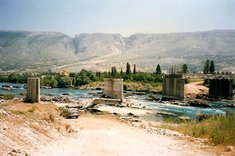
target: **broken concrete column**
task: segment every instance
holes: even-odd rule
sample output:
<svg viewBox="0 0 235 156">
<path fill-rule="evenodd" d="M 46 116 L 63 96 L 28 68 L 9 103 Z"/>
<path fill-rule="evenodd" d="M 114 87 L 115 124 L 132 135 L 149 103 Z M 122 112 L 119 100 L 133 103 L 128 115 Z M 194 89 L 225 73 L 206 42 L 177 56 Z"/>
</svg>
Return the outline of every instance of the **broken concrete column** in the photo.
<svg viewBox="0 0 235 156">
<path fill-rule="evenodd" d="M 214 78 L 216 79 L 211 79 L 209 82 L 209 97 L 212 98 L 220 98 L 229 99 L 233 97 L 233 79 L 219 78 Z"/>
<path fill-rule="evenodd" d="M 30 102 L 40 102 L 40 78 L 36 78 L 30 77 L 32 78 L 28 78 L 27 81 L 27 101 Z"/>
<path fill-rule="evenodd" d="M 165 77 L 164 77 L 163 81 L 162 98 L 165 99 L 184 99 L 184 88 L 185 80 L 182 78 L 176 75 L 169 75 Z"/>
<path fill-rule="evenodd" d="M 123 79 L 105 79 L 104 82 L 104 92 L 106 96 L 111 98 L 123 100 Z"/>
</svg>

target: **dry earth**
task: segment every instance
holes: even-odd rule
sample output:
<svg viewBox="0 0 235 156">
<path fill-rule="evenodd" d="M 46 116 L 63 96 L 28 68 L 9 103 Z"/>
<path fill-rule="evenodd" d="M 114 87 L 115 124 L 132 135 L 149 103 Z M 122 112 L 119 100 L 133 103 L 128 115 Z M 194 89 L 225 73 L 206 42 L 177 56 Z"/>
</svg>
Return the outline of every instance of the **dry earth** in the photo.
<svg viewBox="0 0 235 156">
<path fill-rule="evenodd" d="M 209 89 L 205 86 L 203 85 L 203 81 L 200 81 L 196 82 L 192 82 L 185 85 L 185 95 L 188 96 L 194 97 L 199 94 L 208 94 Z"/>
<path fill-rule="evenodd" d="M 75 155 L 88 156 L 102 155 L 106 156 L 127 155 L 144 155 L 148 156 L 155 155 L 181 155 L 220 155 L 217 148 L 205 145 L 200 142 L 184 139 L 180 139 L 170 136 L 160 135 L 142 128 L 132 126 L 128 123 L 119 121 L 116 117 L 109 115 L 101 115 L 83 114 L 77 119 L 64 119 L 59 116 L 60 111 L 56 105 L 52 104 L 27 104 L 19 102 L 12 102 L 14 103 L 2 104 L 0 106 L 0 155 L 21 155 L 44 156 L 71 156 Z M 141 114 L 145 112 L 133 110 Z M 225 155 L 232 153 L 222 153 Z M 126 108 L 123 113 L 127 112 Z M 120 109 L 117 110 L 122 113 Z M 107 109 L 104 106 L 103 109 Z"/>
<path fill-rule="evenodd" d="M 135 155 L 147 155 L 145 156 L 162 155 L 168 156 L 172 155 L 176 156 L 189 155 L 213 155 L 213 153 L 205 152 L 202 148 L 205 146 L 198 144 L 193 143 L 183 140 L 176 140 L 170 137 L 158 135 L 153 133 L 150 133 L 143 129 L 135 127 L 132 127 L 126 124 L 113 119 L 102 118 L 98 118 L 90 116 L 88 117 L 81 117 L 77 120 L 70 120 L 71 125 L 74 127 L 78 127 L 80 128 L 78 137 L 64 139 L 58 142 L 55 142 L 37 152 L 33 153 L 33 155 L 38 156 L 59 155 L 78 156 L 103 155 L 112 156 L 120 155 L 124 156 Z"/>
<path fill-rule="evenodd" d="M 59 116 L 60 112 L 57 106 L 53 104 L 29 104 L 18 102 L 12 102 L 14 103 L 0 104 L 0 155 L 25 155 L 29 154 L 33 151 L 37 150 L 39 145 L 46 145 L 54 140 L 62 139 L 66 136 L 72 135 L 73 130 L 70 125 L 63 121 L 63 119 Z"/>
</svg>

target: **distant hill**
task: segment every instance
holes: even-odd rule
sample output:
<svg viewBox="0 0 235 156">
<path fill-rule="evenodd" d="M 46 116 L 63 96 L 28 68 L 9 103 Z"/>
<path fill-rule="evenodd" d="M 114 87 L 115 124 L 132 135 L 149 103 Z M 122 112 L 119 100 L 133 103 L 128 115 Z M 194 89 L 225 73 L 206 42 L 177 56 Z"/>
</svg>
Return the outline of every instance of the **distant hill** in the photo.
<svg viewBox="0 0 235 156">
<path fill-rule="evenodd" d="M 213 59 L 216 65 L 216 69 L 229 69 L 235 71 L 235 30 L 218 30 L 216 31 L 193 32 L 183 33 L 153 34 L 135 34 L 128 37 L 124 37 L 119 34 L 104 34 L 100 33 L 88 34 L 80 34 L 72 38 L 64 34 L 55 32 L 31 32 L 9 31 L 0 31 L 0 68 L 5 69 L 14 69 L 18 68 L 25 69 L 57 69 L 64 68 L 70 71 L 77 71 L 83 68 L 95 70 L 106 70 L 113 66 L 125 68 L 126 62 L 130 62 L 132 64 L 137 64 L 138 70 L 153 71 L 158 63 L 164 68 L 174 63 L 180 66 L 185 63 L 187 63 L 191 70 L 202 70 L 205 59 Z"/>
</svg>

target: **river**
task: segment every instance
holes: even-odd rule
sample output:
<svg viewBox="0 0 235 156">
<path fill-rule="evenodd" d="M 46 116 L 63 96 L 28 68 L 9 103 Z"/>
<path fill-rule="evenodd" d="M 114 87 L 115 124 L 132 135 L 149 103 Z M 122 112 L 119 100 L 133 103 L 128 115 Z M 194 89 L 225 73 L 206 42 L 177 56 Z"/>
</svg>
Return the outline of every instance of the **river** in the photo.
<svg viewBox="0 0 235 156">
<path fill-rule="evenodd" d="M 183 115 L 188 116 L 192 118 L 194 118 L 196 113 L 215 114 L 224 114 L 228 111 L 232 111 L 235 112 L 235 108 L 225 107 L 223 106 L 224 102 L 214 101 L 209 102 L 212 107 L 208 108 L 198 107 L 184 106 L 180 106 L 169 104 L 165 104 L 152 101 L 146 100 L 146 96 L 136 95 L 132 97 L 129 97 L 135 100 L 136 105 L 147 106 L 145 107 L 151 108 L 155 110 L 168 112 L 179 115 Z M 41 89 L 41 95 L 59 96 L 65 93 L 66 95 L 67 93 L 70 98 L 77 100 L 80 98 L 89 98 L 94 97 L 94 95 L 89 93 L 95 93 L 98 91 L 90 90 L 69 89 L 65 88 L 53 88 L 51 89 Z M 10 90 L 0 89 L 0 93 L 3 94 L 12 94 L 17 95 L 22 94 L 26 94 L 25 84 L 5 83 L 0 83 L 0 88 L 4 85 L 15 86 Z"/>
<path fill-rule="evenodd" d="M 92 97 L 91 92 L 95 92 L 97 91 L 87 90 L 82 90 L 66 88 L 58 88 L 44 89 L 42 88 L 40 89 L 41 95 L 58 96 L 59 96 L 63 94 L 68 94 L 68 96 L 72 98 L 78 100 L 76 99 L 83 98 L 87 98 Z M 5 94 L 11 94 L 15 95 L 26 94 L 27 90 L 26 88 L 26 84 L 7 83 L 0 83 L 0 93 Z M 13 87 L 9 90 L 5 89 L 2 89 L 2 87 L 4 85 L 11 86 Z"/>
</svg>

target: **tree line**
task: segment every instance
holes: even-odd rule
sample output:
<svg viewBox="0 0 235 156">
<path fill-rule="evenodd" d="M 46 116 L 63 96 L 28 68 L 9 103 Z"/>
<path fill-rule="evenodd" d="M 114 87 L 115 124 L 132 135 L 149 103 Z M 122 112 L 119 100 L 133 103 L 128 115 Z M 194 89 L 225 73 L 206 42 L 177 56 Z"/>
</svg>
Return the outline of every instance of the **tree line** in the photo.
<svg viewBox="0 0 235 156">
<path fill-rule="evenodd" d="M 49 86 L 55 88 L 55 87 L 62 88 L 67 88 L 73 86 L 77 87 L 80 86 L 88 84 L 92 82 L 98 81 L 102 81 L 106 78 L 121 78 L 125 81 L 146 82 L 162 82 L 162 76 L 161 69 L 160 65 L 157 65 L 156 70 L 154 73 L 150 73 L 137 71 L 137 67 L 134 63 L 133 70 L 131 70 L 131 64 L 127 63 L 125 72 L 121 68 L 119 72 L 116 67 L 111 67 L 111 71 L 102 72 L 98 72 L 100 71 L 95 72 L 88 70 L 83 69 L 79 72 L 75 73 L 69 73 L 69 76 L 65 76 L 59 73 L 51 72 L 52 71 L 47 72 L 37 73 L 11 73 L 10 75 L 6 76 L 0 76 L 0 82 L 21 83 L 26 83 L 28 77 L 39 77 L 41 86 Z"/>
<path fill-rule="evenodd" d="M 97 81 L 102 81 L 106 78 L 121 78 L 125 81 L 143 82 L 148 83 L 157 83 L 162 82 L 163 75 L 162 73 L 161 66 L 158 64 L 156 67 L 155 71 L 151 73 L 149 72 L 142 72 L 138 70 L 136 64 L 132 65 L 128 62 L 127 61 L 126 68 L 124 71 L 122 68 L 118 70 L 114 65 L 109 71 L 103 72 L 98 72 L 100 71 L 95 72 L 88 70 L 83 69 L 79 72 L 75 73 L 70 73 L 69 76 L 65 76 L 59 73 L 54 73 L 50 71 L 49 72 L 39 73 L 22 73 L 16 74 L 18 73 L 12 73 L 6 77 L 7 76 L 0 76 L 0 82 L 22 83 L 26 83 L 27 82 L 27 78 L 32 76 L 36 77 L 40 77 L 42 86 L 46 86 L 63 88 L 67 88 L 72 86 L 76 86 L 75 87 L 84 85 Z M 203 73 L 206 74 L 211 73 L 215 73 L 215 69 L 213 60 L 206 60 L 204 67 Z M 189 72 L 187 64 L 183 64 L 179 73 L 185 73 Z M 132 69 L 133 66 L 133 71 Z"/>
<path fill-rule="evenodd" d="M 215 73 L 215 69 L 213 60 L 211 60 L 207 59 L 204 66 L 203 73 L 206 74 L 210 74 L 208 73 L 213 74 Z"/>
<path fill-rule="evenodd" d="M 121 78 L 125 81 L 146 82 L 162 82 L 162 74 L 160 65 L 158 64 L 156 68 L 155 72 L 152 73 L 146 72 L 137 71 L 137 67 L 135 63 L 133 66 L 133 71 L 130 64 L 130 63 L 127 62 L 125 71 L 121 68 L 119 72 L 115 66 L 111 67 L 111 70 L 108 72 L 102 72 L 104 73 L 97 72 L 100 73 L 95 75 L 100 79 L 109 78 Z"/>
</svg>

